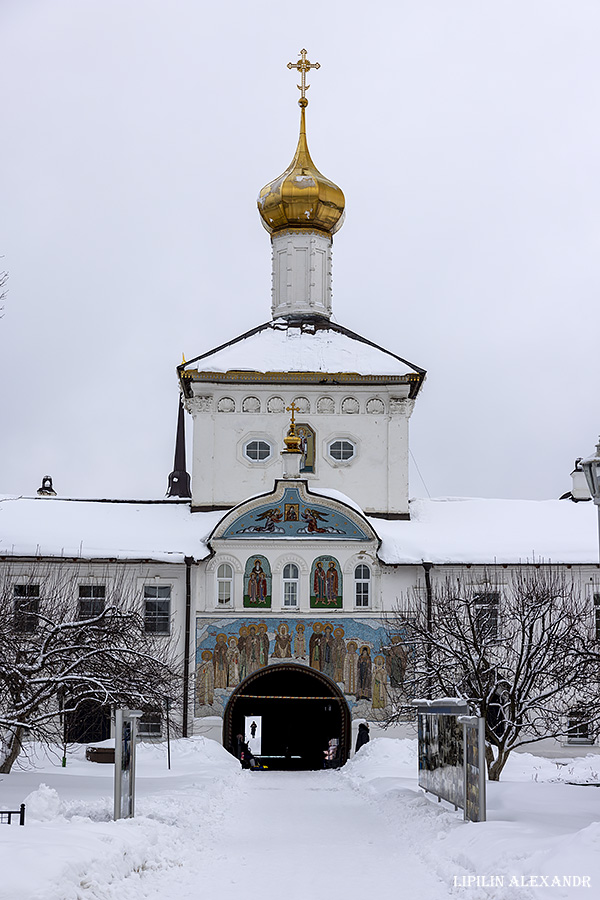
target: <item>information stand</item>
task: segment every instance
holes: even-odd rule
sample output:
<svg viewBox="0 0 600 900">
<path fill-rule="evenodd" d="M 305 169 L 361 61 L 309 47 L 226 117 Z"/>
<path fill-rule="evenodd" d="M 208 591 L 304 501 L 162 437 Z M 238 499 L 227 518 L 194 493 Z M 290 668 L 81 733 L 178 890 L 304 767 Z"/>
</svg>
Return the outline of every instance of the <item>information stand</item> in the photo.
<svg viewBox="0 0 600 900">
<path fill-rule="evenodd" d="M 137 732 L 137 721 L 142 715 L 142 711 L 125 709 L 117 709 L 115 717 L 115 767 L 114 790 L 114 820 L 133 817 L 135 809 L 135 767 Z"/>
<path fill-rule="evenodd" d="M 486 815 L 485 771 L 485 720 L 477 716 L 472 716 L 465 701 L 453 698 L 444 698 L 439 700 L 414 700 L 413 705 L 417 708 L 419 745 L 418 749 L 419 785 L 426 791 L 463 809 L 465 819 L 476 822 L 485 821 Z"/>
</svg>

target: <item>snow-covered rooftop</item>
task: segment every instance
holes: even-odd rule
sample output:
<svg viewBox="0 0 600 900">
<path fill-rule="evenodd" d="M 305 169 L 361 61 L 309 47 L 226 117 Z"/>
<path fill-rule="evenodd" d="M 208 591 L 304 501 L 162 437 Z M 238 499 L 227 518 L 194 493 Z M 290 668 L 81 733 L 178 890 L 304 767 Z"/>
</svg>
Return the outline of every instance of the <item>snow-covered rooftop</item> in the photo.
<svg viewBox="0 0 600 900">
<path fill-rule="evenodd" d="M 424 371 L 391 353 L 371 343 L 334 323 L 321 321 L 316 328 L 307 323 L 301 326 L 279 320 L 275 320 L 241 336 L 227 344 L 186 363 L 183 371 L 222 372 L 233 371 L 355 373 L 365 376 L 402 376 Z"/>
<path fill-rule="evenodd" d="M 392 564 L 407 564 L 425 561 L 441 564 L 545 562 L 568 563 L 598 563 L 598 526 L 596 508 L 592 502 L 573 502 L 569 500 L 514 500 L 447 498 L 411 501 L 411 521 L 390 521 L 373 518 L 369 520 L 383 541 L 378 555 L 384 562 Z"/>
<path fill-rule="evenodd" d="M 379 556 L 387 564 L 418 564 L 424 561 L 441 564 L 468 564 L 516 563 L 530 561 L 582 564 L 598 562 L 598 537 L 596 509 L 592 502 L 469 499 L 412 500 L 410 521 L 392 521 L 375 518 L 368 519 L 382 541 Z M 202 559 L 209 555 L 207 539 L 225 511 L 191 513 L 188 504 L 127 502 L 73 501 L 60 499 L 0 497 L 0 556 L 55 556 L 108 559 L 145 559 L 181 563 L 186 556 Z M 338 492 L 324 489 L 313 492 L 341 500 L 356 509 L 354 501 Z"/>
<path fill-rule="evenodd" d="M 200 560 L 209 554 L 206 539 L 224 512 L 217 512 L 191 514 L 188 504 L 85 501 L 42 498 L 2 497 L 0 501 L 0 555 L 27 556 L 31 555 L 75 557 L 86 559 L 150 559 L 159 561 L 181 563 L 187 555 Z"/>
</svg>

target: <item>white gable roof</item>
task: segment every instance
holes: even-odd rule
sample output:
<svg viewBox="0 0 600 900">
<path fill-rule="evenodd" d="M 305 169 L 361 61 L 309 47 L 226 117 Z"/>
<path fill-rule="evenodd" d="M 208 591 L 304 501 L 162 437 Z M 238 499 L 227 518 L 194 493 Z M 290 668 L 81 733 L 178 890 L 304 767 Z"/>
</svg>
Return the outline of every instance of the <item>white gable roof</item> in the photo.
<svg viewBox="0 0 600 900">
<path fill-rule="evenodd" d="M 372 375 L 404 376 L 421 370 L 391 353 L 332 323 L 312 330 L 306 327 L 300 328 L 281 321 L 271 322 L 187 363 L 182 369 L 222 373 L 229 371 L 354 373 L 366 376 Z"/>
</svg>

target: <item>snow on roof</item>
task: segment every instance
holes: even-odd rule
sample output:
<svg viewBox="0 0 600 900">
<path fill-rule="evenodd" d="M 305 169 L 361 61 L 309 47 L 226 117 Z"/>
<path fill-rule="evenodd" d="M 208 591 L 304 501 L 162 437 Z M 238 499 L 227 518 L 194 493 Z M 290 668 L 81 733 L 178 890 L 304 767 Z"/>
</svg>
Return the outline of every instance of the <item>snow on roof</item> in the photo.
<svg viewBox="0 0 600 900">
<path fill-rule="evenodd" d="M 480 564 L 534 562 L 577 563 L 598 563 L 598 525 L 595 505 L 590 502 L 575 503 L 569 500 L 549 500 L 545 501 L 448 498 L 429 500 L 413 500 L 410 505 L 411 521 L 391 521 L 375 518 L 368 519 L 382 540 L 378 556 L 388 564 L 411 564 L 426 561 L 441 564 Z"/>
<path fill-rule="evenodd" d="M 166 562 L 181 563 L 186 556 L 202 559 L 209 555 L 206 539 L 219 519 L 223 516 L 223 512 L 191 513 L 189 505 L 176 503 L 153 503 L 85 501 L 45 498 L 1 497 L 0 502 L 0 556 L 25 556 L 68 557 L 88 559 L 149 559 Z"/>
<path fill-rule="evenodd" d="M 412 500 L 410 521 L 397 521 L 366 517 L 382 541 L 378 555 L 383 562 L 390 564 L 419 564 L 424 561 L 440 564 L 479 564 L 535 562 L 598 564 L 598 530 L 596 508 L 592 502 L 468 499 L 448 498 L 433 500 Z M 227 511 L 191 513 L 189 504 L 162 502 L 155 503 L 86 501 L 44 498 L 0 497 L 0 556 L 51 556 L 90 559 L 149 559 L 180 564 L 187 555 L 201 560 L 210 555 L 206 540 Z M 353 500 L 335 490 L 313 489 L 312 493 L 337 499 L 360 511 Z"/>
<path fill-rule="evenodd" d="M 375 375 L 402 376 L 424 371 L 388 351 L 370 343 L 339 325 L 332 323 L 322 324 L 313 330 L 274 320 L 230 342 L 188 362 L 183 369 L 187 371 L 197 369 L 204 372 L 222 372 L 233 371 L 356 373 L 366 376 Z"/>
</svg>

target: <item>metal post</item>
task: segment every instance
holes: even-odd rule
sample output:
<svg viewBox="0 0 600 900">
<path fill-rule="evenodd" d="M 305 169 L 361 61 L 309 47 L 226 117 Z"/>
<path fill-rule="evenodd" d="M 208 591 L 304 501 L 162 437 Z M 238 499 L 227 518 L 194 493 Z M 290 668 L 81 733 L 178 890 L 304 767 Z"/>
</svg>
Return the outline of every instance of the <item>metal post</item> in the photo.
<svg viewBox="0 0 600 900">
<path fill-rule="evenodd" d="M 171 759 L 170 736 L 170 719 L 169 715 L 170 705 L 170 698 L 165 696 L 166 722 L 167 749 L 168 770 L 172 769 L 171 768 Z"/>
<path fill-rule="evenodd" d="M 118 708 L 115 712 L 115 759 L 114 782 L 114 820 L 121 818 L 121 779 L 122 757 L 122 740 L 123 718 L 123 710 Z"/>
<path fill-rule="evenodd" d="M 468 821 L 467 805 L 468 807 L 468 787 L 467 764 L 467 726 L 464 721 L 462 725 L 463 733 L 463 814 L 464 812 L 463 819 Z"/>
<path fill-rule="evenodd" d="M 23 802 L 20 806 L 19 824 L 22 826 L 26 825 L 25 824 L 25 805 Z"/>
<path fill-rule="evenodd" d="M 426 665 L 427 669 L 426 690 L 426 695 L 429 700 L 432 696 L 432 645 L 431 641 L 432 625 L 432 590 L 430 572 L 433 564 L 429 562 L 423 562 L 422 565 L 424 570 L 426 591 L 426 614 L 428 638 L 426 648 Z"/>
</svg>

